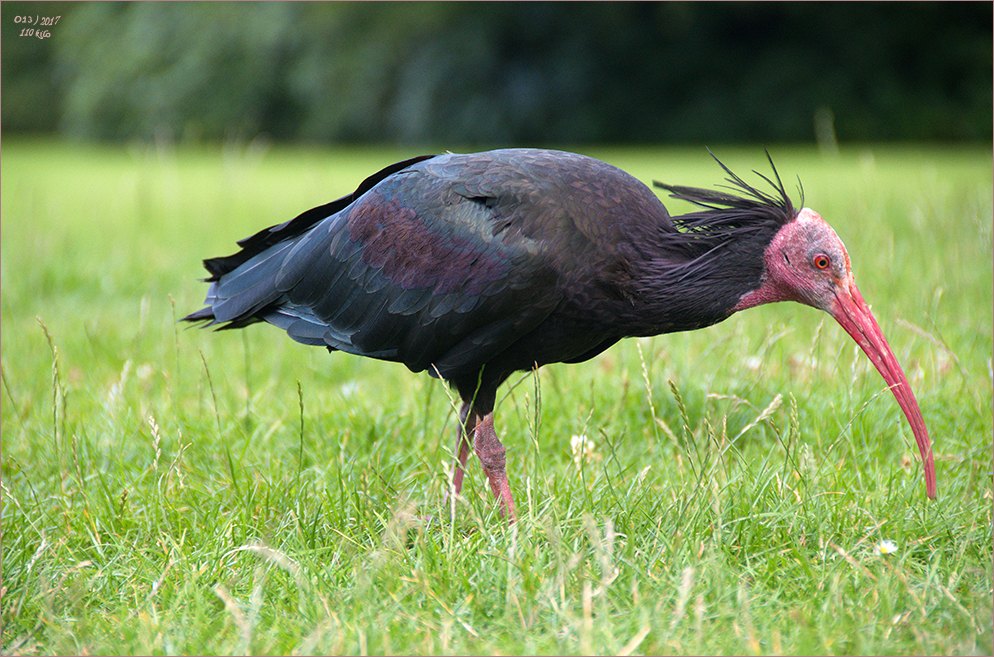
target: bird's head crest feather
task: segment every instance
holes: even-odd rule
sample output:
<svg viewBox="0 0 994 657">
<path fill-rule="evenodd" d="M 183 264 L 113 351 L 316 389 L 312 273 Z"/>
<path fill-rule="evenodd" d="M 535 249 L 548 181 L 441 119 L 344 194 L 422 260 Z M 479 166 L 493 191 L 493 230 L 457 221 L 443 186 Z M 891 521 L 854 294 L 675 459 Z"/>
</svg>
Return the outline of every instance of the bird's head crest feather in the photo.
<svg viewBox="0 0 994 657">
<path fill-rule="evenodd" d="M 720 185 L 720 189 L 708 189 L 671 185 L 655 181 L 653 186 L 669 191 L 672 197 L 690 202 L 704 209 L 672 218 L 675 224 L 690 233 L 710 233 L 742 230 L 747 231 L 759 225 L 784 225 L 796 218 L 797 212 L 786 190 L 768 151 L 766 153 L 773 172 L 773 179 L 757 171 L 752 171 L 774 188 L 774 194 L 765 192 L 747 183 L 738 175 L 733 172 L 708 149 L 709 153 L 727 174 L 727 185 Z M 803 207 L 803 189 L 799 184 L 801 203 Z"/>
</svg>

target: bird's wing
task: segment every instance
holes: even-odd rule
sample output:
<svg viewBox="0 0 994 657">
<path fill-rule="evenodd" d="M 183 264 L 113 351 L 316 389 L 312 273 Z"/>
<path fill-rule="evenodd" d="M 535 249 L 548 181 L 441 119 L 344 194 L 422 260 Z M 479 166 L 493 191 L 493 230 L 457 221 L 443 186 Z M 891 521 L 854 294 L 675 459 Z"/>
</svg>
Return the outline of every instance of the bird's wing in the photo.
<svg viewBox="0 0 994 657">
<path fill-rule="evenodd" d="M 317 222 L 304 233 L 265 248 L 213 282 L 207 302 L 212 308 L 214 321 L 238 327 L 262 319 L 285 329 L 294 340 L 367 356 L 403 362 L 414 371 L 425 370 L 444 377 L 477 369 L 545 319 L 560 302 L 559 274 L 548 255 L 549 238 L 514 230 L 527 207 L 500 197 L 509 192 L 500 184 L 511 172 L 491 168 L 490 183 L 467 188 L 465 163 L 453 169 L 426 170 L 421 164 L 389 175 L 345 208 Z M 509 208 L 517 217 L 501 216 Z"/>
</svg>

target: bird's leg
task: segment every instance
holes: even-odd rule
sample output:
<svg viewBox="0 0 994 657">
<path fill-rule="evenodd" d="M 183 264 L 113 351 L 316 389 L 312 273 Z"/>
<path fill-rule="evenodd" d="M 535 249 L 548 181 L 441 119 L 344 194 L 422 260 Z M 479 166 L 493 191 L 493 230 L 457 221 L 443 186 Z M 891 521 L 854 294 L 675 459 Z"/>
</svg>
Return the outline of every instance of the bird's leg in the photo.
<svg viewBox="0 0 994 657">
<path fill-rule="evenodd" d="M 495 496 L 501 504 L 501 514 L 512 523 L 516 517 L 515 507 L 509 486 L 506 470 L 505 448 L 497 437 L 493 423 L 493 414 L 489 413 L 475 424 L 474 451 L 479 459 Z"/>
<path fill-rule="evenodd" d="M 465 467 L 469 454 L 470 444 L 470 436 L 475 430 L 479 416 L 470 412 L 470 404 L 463 404 L 460 414 L 460 422 L 458 440 L 457 456 L 453 463 L 453 491 L 454 495 L 460 494 L 464 477 Z M 447 492 L 445 500 L 449 498 Z"/>
</svg>

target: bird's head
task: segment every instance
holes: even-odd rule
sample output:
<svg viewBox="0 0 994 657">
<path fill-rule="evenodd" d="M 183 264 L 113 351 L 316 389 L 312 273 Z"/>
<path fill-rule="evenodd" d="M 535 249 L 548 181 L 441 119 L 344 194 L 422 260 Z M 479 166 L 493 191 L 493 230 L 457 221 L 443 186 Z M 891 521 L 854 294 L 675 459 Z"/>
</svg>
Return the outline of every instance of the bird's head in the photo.
<svg viewBox="0 0 994 657">
<path fill-rule="evenodd" d="M 844 295 L 854 285 L 849 256 L 842 242 L 833 229 L 819 215 L 806 207 L 796 214 L 796 218 L 780 228 L 764 252 L 764 274 L 760 287 L 745 295 L 734 310 L 740 310 L 766 303 L 781 301 L 795 301 L 821 309 L 835 316 L 839 304 L 840 292 Z"/>
<path fill-rule="evenodd" d="M 928 498 L 935 498 L 936 490 L 933 455 L 926 427 L 908 381 L 855 283 L 847 250 L 835 231 L 814 211 L 804 208 L 778 231 L 764 252 L 764 274 L 759 288 L 743 296 L 734 310 L 740 310 L 766 303 L 791 300 L 818 308 L 830 314 L 857 343 L 874 364 L 892 391 L 911 425 L 924 465 Z"/>
</svg>

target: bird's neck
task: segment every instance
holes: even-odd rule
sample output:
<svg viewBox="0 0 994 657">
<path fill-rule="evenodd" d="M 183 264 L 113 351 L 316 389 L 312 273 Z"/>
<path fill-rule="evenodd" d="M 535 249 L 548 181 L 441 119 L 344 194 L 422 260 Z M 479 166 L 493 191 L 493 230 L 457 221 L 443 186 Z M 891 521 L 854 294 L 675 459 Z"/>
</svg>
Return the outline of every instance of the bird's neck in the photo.
<svg viewBox="0 0 994 657">
<path fill-rule="evenodd" d="M 743 299 L 761 286 L 764 275 L 764 263 L 761 251 L 757 256 L 755 248 L 745 248 L 739 244 L 727 242 L 715 246 L 704 254 L 675 265 L 672 258 L 653 259 L 646 263 L 644 278 L 645 284 L 638 308 L 640 336 L 699 329 L 721 322 L 738 310 Z"/>
</svg>

